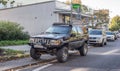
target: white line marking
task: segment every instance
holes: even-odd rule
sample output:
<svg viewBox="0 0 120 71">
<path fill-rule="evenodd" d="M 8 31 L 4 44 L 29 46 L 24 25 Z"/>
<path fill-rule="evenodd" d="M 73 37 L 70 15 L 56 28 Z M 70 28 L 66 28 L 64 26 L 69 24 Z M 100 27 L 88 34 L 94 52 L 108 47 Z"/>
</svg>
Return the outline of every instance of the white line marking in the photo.
<svg viewBox="0 0 120 71">
<path fill-rule="evenodd" d="M 114 49 L 116 50 L 109 51 L 102 54 L 103 55 L 105 55 L 113 53 L 119 51 L 119 49 Z"/>
<path fill-rule="evenodd" d="M 31 71 L 39 71 L 52 65 L 54 64 L 48 64 L 46 65 L 45 65 L 41 67 L 37 68 Z"/>
</svg>

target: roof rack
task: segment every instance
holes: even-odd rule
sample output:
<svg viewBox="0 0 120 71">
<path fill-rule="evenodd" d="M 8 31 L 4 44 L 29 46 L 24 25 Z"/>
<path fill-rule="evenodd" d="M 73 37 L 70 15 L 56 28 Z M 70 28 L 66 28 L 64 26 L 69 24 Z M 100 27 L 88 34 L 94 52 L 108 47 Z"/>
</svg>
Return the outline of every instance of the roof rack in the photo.
<svg viewBox="0 0 120 71">
<path fill-rule="evenodd" d="M 55 23 L 52 25 L 57 25 L 68 26 L 73 26 L 71 24 L 63 23 Z"/>
</svg>

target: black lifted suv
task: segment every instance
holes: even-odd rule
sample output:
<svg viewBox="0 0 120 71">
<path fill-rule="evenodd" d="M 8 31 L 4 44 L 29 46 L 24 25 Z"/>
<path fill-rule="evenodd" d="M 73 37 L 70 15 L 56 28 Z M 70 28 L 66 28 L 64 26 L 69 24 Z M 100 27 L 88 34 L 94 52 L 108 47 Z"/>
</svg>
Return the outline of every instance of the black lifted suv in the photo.
<svg viewBox="0 0 120 71">
<path fill-rule="evenodd" d="M 29 43 L 30 47 L 31 45 L 30 54 L 33 59 L 39 59 L 42 54 L 48 54 L 55 55 L 57 56 L 57 60 L 60 62 L 66 62 L 68 59 L 69 53 L 68 55 L 68 50 L 78 50 L 81 56 L 86 56 L 88 51 L 88 44 L 87 46 L 88 39 L 87 41 L 88 36 L 87 36 L 79 25 L 72 25 L 59 23 L 55 23 L 57 24 L 53 24 L 47 31 L 42 34 L 34 36 L 31 37 Z"/>
</svg>

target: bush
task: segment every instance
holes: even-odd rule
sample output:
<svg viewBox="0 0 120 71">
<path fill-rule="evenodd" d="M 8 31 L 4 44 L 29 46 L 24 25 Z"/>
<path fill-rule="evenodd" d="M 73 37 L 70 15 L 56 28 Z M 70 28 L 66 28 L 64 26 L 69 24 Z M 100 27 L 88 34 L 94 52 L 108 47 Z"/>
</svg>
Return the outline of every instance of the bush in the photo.
<svg viewBox="0 0 120 71">
<path fill-rule="evenodd" d="M 30 37 L 29 36 L 27 32 L 23 32 L 24 28 L 22 27 L 18 24 L 14 22 L 4 21 L 0 21 L 0 40 L 26 40 Z"/>
</svg>

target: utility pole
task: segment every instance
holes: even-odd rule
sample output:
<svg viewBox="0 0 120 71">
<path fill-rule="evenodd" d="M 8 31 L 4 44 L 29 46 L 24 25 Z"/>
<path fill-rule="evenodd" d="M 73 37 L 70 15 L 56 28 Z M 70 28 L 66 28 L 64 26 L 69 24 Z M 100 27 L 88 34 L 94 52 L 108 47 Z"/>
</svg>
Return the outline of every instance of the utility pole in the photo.
<svg viewBox="0 0 120 71">
<path fill-rule="evenodd" d="M 73 24 L 73 9 L 76 10 L 77 15 L 76 16 L 79 21 L 81 18 L 80 11 L 81 13 L 81 0 L 71 0 L 71 5 L 70 3 L 71 7 L 71 13 L 70 20 L 70 24 Z"/>
<path fill-rule="evenodd" d="M 70 20 L 70 24 L 73 24 L 73 21 L 72 16 L 73 18 L 72 10 L 73 12 L 72 0 L 71 1 L 70 5 L 71 7 L 71 11 Z"/>
</svg>

